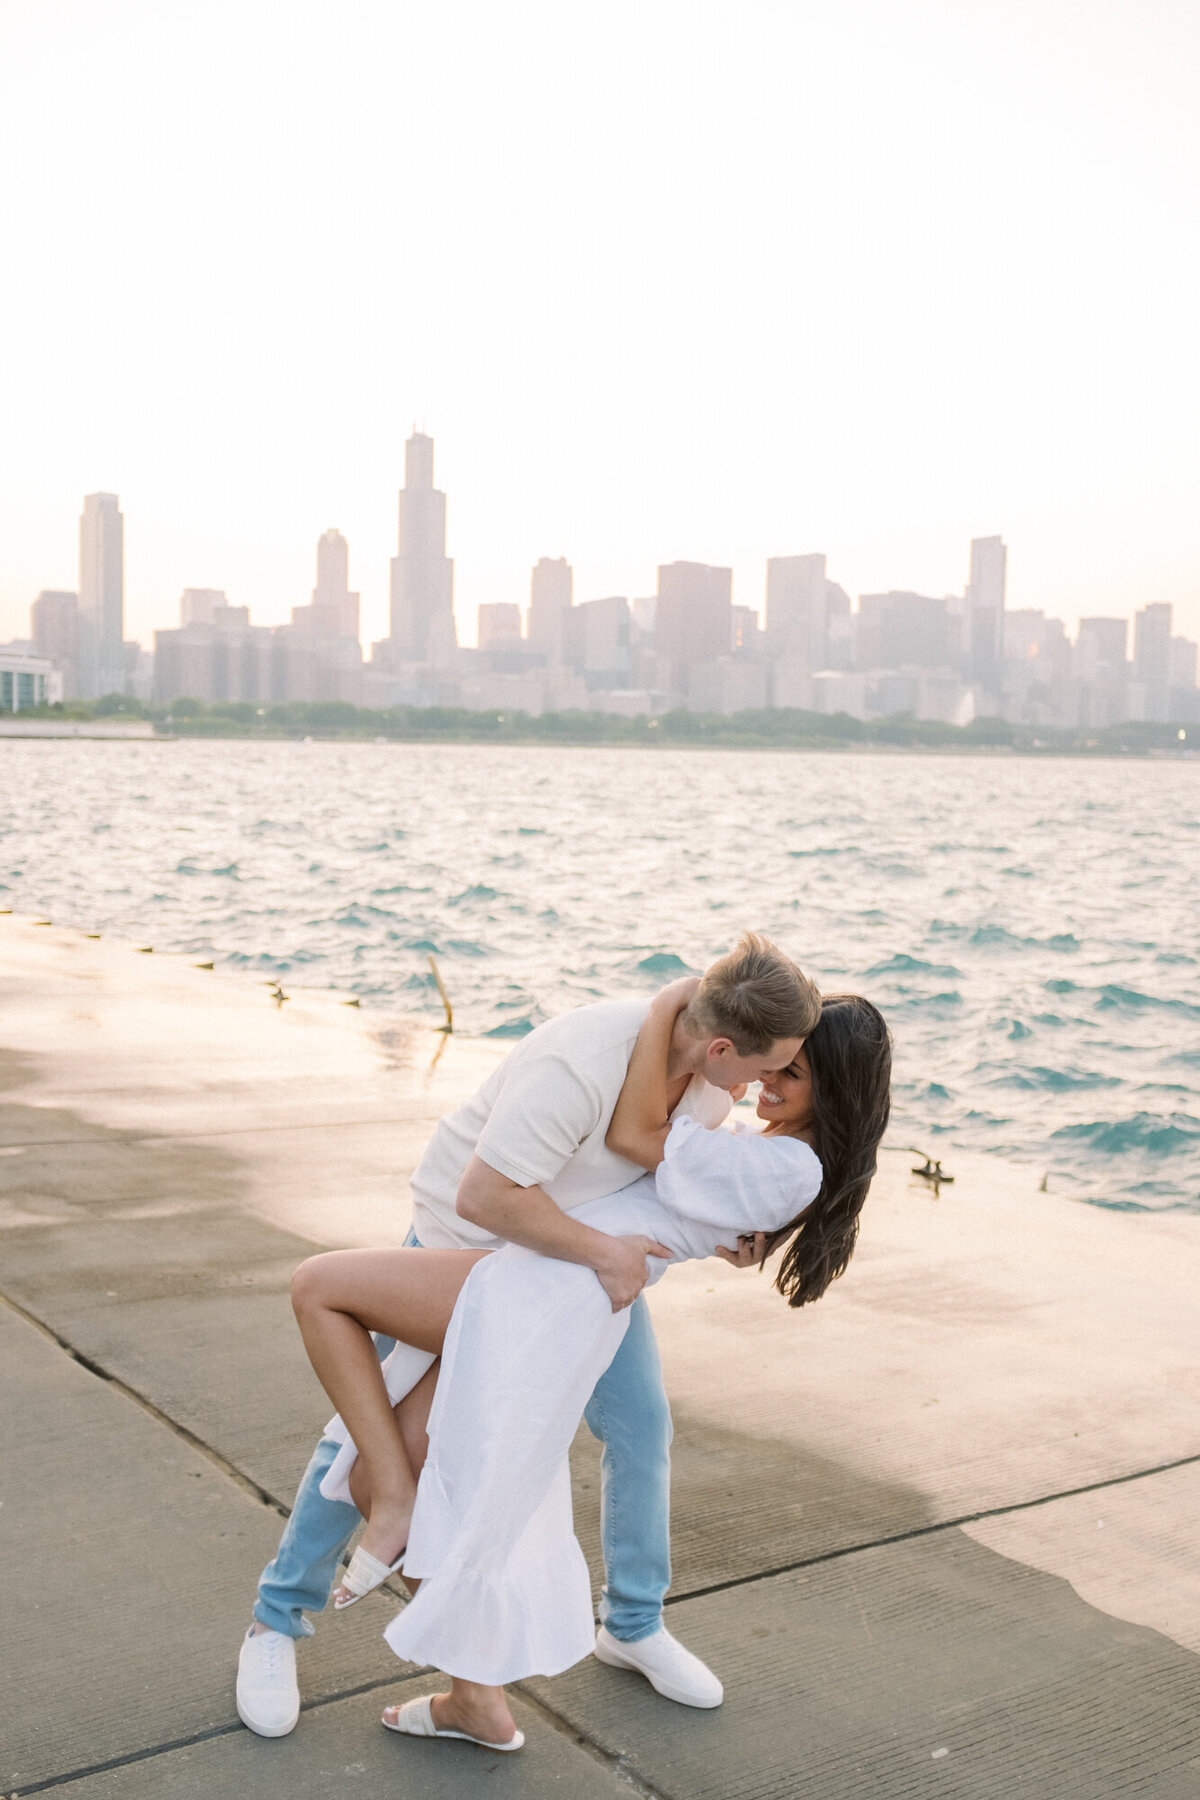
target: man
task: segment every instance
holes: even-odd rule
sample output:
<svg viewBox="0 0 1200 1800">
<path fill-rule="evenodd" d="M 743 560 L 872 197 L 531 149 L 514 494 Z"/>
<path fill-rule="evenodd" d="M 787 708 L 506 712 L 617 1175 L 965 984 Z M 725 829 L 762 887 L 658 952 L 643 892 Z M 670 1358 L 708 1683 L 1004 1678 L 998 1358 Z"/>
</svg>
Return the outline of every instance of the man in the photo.
<svg viewBox="0 0 1200 1800">
<path fill-rule="evenodd" d="M 584 1414 L 589 1428 L 602 1442 L 602 1531 L 605 1574 L 595 1655 L 607 1664 L 639 1671 L 667 1698 L 703 1708 L 719 1705 L 724 1694 L 717 1678 L 663 1628 L 662 1603 L 670 1581 L 669 1512 L 670 1417 L 648 1308 L 641 1294 L 647 1275 L 646 1258 L 621 1239 L 609 1239 L 597 1264 L 589 1245 L 596 1235 L 571 1218 L 572 1209 L 629 1185 L 644 1172 L 608 1149 L 604 1140 L 648 1003 L 622 1000 L 585 1007 L 542 1025 L 521 1042 L 464 1105 L 441 1121 L 412 1179 L 413 1227 L 408 1242 L 425 1247 L 492 1247 L 504 1240 L 593 1267 L 616 1310 L 632 1305 L 630 1327 Z M 774 944 L 750 933 L 708 970 L 676 1024 L 669 1065 L 670 1103 L 712 1128 L 729 1113 L 731 1091 L 789 1066 L 820 1015 L 820 1000 L 813 985 Z M 324 1438 L 310 1459 L 276 1557 L 261 1576 L 252 1624 L 241 1646 L 237 1691 L 239 1717 L 260 1736 L 286 1736 L 300 1716 L 294 1641 L 313 1632 L 303 1613 L 324 1607 L 341 1557 L 360 1520 L 355 1509 L 318 1491 L 339 1446 Z"/>
</svg>

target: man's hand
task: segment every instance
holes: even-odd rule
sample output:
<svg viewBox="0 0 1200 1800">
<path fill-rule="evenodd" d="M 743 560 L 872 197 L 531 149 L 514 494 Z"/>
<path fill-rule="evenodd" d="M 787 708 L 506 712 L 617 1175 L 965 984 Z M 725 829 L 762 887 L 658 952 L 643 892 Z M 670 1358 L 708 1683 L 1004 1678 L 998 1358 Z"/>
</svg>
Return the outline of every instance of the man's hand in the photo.
<svg viewBox="0 0 1200 1800">
<path fill-rule="evenodd" d="M 762 1231 L 750 1235 L 739 1235 L 737 1251 L 732 1251 L 724 1246 L 718 1246 L 714 1254 L 735 1268 L 746 1268 L 759 1265 L 763 1260 L 766 1244 L 766 1236 Z"/>
<path fill-rule="evenodd" d="M 613 1312 L 618 1312 L 631 1305 L 646 1284 L 649 1274 L 646 1257 L 652 1255 L 669 1260 L 673 1252 L 661 1244 L 647 1237 L 635 1235 L 611 1239 L 611 1251 L 606 1251 L 603 1263 L 595 1267 L 595 1273 L 610 1300 Z"/>
</svg>

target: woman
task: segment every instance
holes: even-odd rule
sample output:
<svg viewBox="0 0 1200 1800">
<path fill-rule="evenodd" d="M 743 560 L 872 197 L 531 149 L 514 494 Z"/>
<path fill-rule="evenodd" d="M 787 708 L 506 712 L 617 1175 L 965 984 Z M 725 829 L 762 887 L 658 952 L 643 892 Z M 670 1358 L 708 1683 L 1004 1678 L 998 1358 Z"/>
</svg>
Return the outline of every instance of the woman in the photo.
<svg viewBox="0 0 1200 1800">
<path fill-rule="evenodd" d="M 385 1634 L 398 1655 L 451 1673 L 451 1692 L 385 1712 L 384 1725 L 414 1735 L 459 1735 L 505 1751 L 520 1747 L 502 1684 L 535 1673 L 556 1674 L 589 1653 L 593 1640 L 590 1580 L 571 1523 L 567 1453 L 586 1400 L 621 1342 L 629 1314 L 614 1311 L 591 1270 L 508 1245 L 497 1252 L 441 1251 L 337 1252 L 312 1259 L 297 1272 L 293 1301 L 312 1363 L 339 1411 L 358 1455 L 349 1488 L 369 1522 L 334 1606 L 351 1604 L 402 1561 L 416 1597 Z M 677 982 L 654 1001 L 637 1043 L 607 1138 L 611 1148 L 656 1174 L 575 1211 L 591 1227 L 631 1239 L 652 1259 L 652 1281 L 670 1261 L 718 1253 L 736 1261 L 736 1239 L 765 1228 L 765 1256 L 787 1242 L 776 1284 L 792 1306 L 815 1301 L 848 1263 L 888 1112 L 890 1050 L 886 1026 L 873 1005 L 855 996 L 830 997 L 806 1050 L 759 1095 L 763 1133 L 706 1132 L 687 1117 L 667 1125 L 667 1053 L 674 1021 L 695 985 Z M 373 1329 L 398 1338 L 409 1376 L 387 1393 L 368 1333 Z M 419 1375 L 394 1415 L 390 1404 Z M 421 1471 L 426 1415 L 429 1453 Z M 414 1365 L 405 1345 L 425 1353 Z"/>
</svg>

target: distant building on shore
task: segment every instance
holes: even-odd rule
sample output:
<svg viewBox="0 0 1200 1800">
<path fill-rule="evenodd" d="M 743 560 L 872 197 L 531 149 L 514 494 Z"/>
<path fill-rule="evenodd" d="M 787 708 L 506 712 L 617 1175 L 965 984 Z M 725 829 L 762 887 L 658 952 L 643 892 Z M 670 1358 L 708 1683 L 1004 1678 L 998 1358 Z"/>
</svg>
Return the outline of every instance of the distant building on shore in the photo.
<svg viewBox="0 0 1200 1800">
<path fill-rule="evenodd" d="M 78 698 L 79 636 L 79 597 L 74 591 L 42 590 L 34 601 L 31 610 L 31 637 L 36 655 L 46 659 L 62 675 L 62 699 Z"/>
<path fill-rule="evenodd" d="M 666 660 L 671 689 L 684 694 L 688 688 L 689 670 L 696 664 L 731 654 L 732 647 L 732 569 L 684 561 L 679 561 L 658 567 L 655 625 L 656 651 Z"/>
<path fill-rule="evenodd" d="M 48 659 L 31 650 L 11 646 L 0 646 L 0 715 L 7 715 L 60 701 L 63 697 L 63 677 Z"/>
<path fill-rule="evenodd" d="M 1172 609 L 1170 605 L 1155 603 L 1142 608 L 1134 618 L 1134 635 L 1133 678 L 1141 690 L 1142 718 L 1164 723 L 1170 716 Z"/>
<path fill-rule="evenodd" d="M 824 553 L 769 558 L 767 562 L 765 626 L 771 656 L 792 658 L 810 674 L 827 667 L 829 595 Z"/>
<path fill-rule="evenodd" d="M 126 655 L 124 641 L 124 568 L 123 519 L 116 494 L 96 493 L 85 497 L 79 536 L 79 636 L 78 683 L 80 698 L 89 699 L 126 691 Z"/>
<path fill-rule="evenodd" d="M 283 704 L 290 701 L 363 703 L 363 659 L 358 637 L 359 595 L 348 589 L 348 544 L 338 531 L 329 529 L 317 542 L 317 582 L 310 604 L 293 607 L 291 624 L 270 628 L 251 625 L 248 607 L 230 605 L 224 590 L 193 588 L 182 590 L 179 628 L 155 632 L 153 698 L 164 706 L 184 697 L 211 703 Z"/>
<path fill-rule="evenodd" d="M 973 539 L 970 548 L 970 571 L 965 596 L 963 640 L 961 645 L 963 672 L 968 682 L 980 689 L 990 704 L 980 709 L 992 712 L 998 711 L 1003 686 L 1004 664 L 1004 628 L 1006 597 L 1007 551 L 1001 536 Z"/>
<path fill-rule="evenodd" d="M 532 570 L 527 638 L 530 650 L 544 658 L 547 667 L 557 667 L 563 663 L 565 646 L 565 622 L 573 605 L 573 578 L 571 566 L 565 557 L 553 558 L 542 557 Z"/>
<path fill-rule="evenodd" d="M 360 594 L 349 589 L 349 552 L 347 539 L 334 527 L 323 533 L 317 544 L 317 579 L 309 608 L 293 608 L 293 623 L 313 636 L 329 640 L 360 642 Z"/>
<path fill-rule="evenodd" d="M 521 609 L 516 603 L 501 602 L 481 605 L 477 610 L 477 644 L 479 649 L 494 652 L 522 648 Z"/>
<path fill-rule="evenodd" d="M 389 635 L 386 645 L 386 660 L 390 663 L 442 664 L 453 659 L 457 638 L 453 609 L 453 562 L 446 554 L 446 495 L 434 487 L 434 440 L 414 429 L 405 447 L 405 484 L 398 499 L 398 553 L 391 561 Z"/>
</svg>

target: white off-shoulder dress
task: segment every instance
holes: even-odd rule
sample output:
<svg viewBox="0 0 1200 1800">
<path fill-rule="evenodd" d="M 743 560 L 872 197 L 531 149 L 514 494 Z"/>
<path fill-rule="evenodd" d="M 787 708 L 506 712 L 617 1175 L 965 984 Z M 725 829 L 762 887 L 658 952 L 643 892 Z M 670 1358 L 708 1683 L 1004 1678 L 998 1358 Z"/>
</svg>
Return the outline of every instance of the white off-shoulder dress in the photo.
<svg viewBox="0 0 1200 1800">
<path fill-rule="evenodd" d="M 568 1453 L 585 1406 L 628 1328 L 629 1311 L 615 1313 L 593 1270 L 509 1245 L 478 1262 L 462 1288 L 447 1333 L 429 1425 L 429 1451 L 420 1482 L 403 1572 L 421 1579 L 420 1592 L 384 1632 L 396 1655 L 481 1684 L 500 1685 L 535 1674 L 556 1675 L 588 1655 L 595 1640 L 589 1571 L 573 1530 Z M 777 1229 L 795 1220 L 820 1189 L 821 1167 L 812 1149 L 793 1138 L 705 1129 L 688 1117 L 679 1117 L 668 1135 L 664 1160 L 656 1174 L 574 1210 L 573 1217 L 612 1235 L 645 1234 L 672 1249 L 672 1262 L 711 1256 L 720 1244 L 735 1249 L 739 1233 Z M 420 1355 L 410 1364 L 414 1382 L 430 1360 Z M 652 1258 L 652 1281 L 669 1265 Z"/>
</svg>

